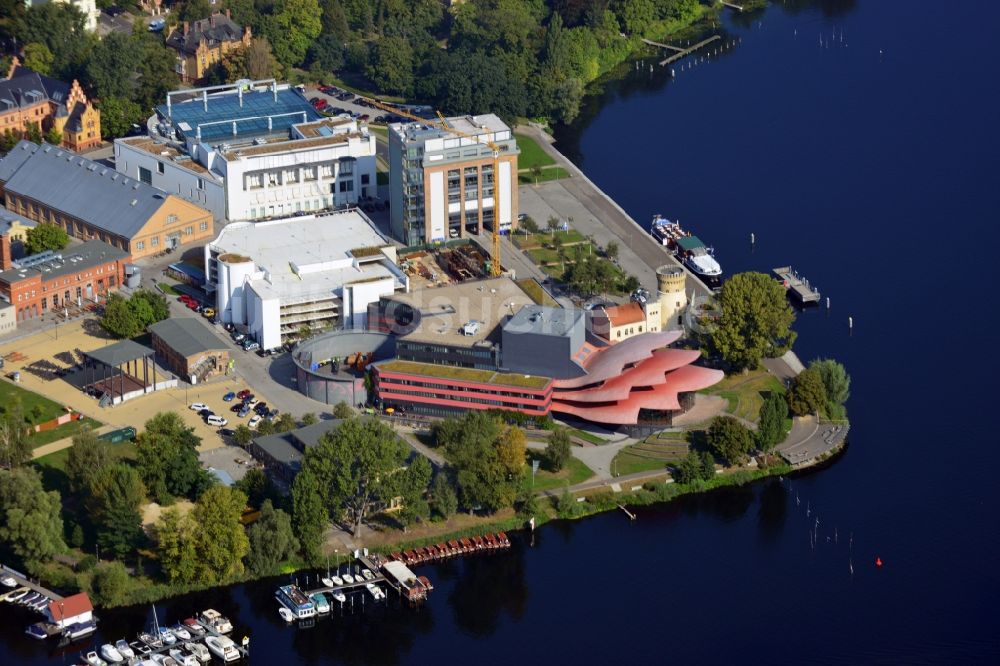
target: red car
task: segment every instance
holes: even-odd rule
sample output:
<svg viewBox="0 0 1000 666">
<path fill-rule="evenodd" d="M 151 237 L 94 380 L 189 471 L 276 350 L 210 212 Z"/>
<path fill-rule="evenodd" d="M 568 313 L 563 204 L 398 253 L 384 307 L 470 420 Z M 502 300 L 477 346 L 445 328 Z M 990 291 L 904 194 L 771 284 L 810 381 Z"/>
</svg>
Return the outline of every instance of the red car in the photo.
<svg viewBox="0 0 1000 666">
<path fill-rule="evenodd" d="M 237 393 L 237 398 L 242 401 L 251 395 L 251 391 L 248 389 L 244 389 Z"/>
</svg>

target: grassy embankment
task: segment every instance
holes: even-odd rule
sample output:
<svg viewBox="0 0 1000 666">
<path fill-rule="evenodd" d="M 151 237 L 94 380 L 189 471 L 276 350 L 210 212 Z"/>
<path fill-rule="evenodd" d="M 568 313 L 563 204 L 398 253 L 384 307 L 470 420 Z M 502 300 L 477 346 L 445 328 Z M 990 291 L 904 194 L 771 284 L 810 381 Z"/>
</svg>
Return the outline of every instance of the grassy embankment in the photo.
<svg viewBox="0 0 1000 666">
<path fill-rule="evenodd" d="M 61 405 L 45 397 L 7 382 L 0 382 L 0 405 L 9 405 L 16 401 L 20 402 L 24 414 L 32 426 L 54 419 L 67 413 Z M 30 434 L 29 439 L 32 449 L 74 435 L 84 427 L 99 428 L 101 423 L 89 417 L 82 420 L 65 423 L 53 429 Z"/>
</svg>

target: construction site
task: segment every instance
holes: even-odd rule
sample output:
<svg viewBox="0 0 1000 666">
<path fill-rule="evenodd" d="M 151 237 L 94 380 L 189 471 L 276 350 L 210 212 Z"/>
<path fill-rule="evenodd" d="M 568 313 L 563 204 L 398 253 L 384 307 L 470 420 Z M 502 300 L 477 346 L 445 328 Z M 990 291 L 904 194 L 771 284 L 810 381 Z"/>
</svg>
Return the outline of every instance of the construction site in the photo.
<svg viewBox="0 0 1000 666">
<path fill-rule="evenodd" d="M 481 279 L 490 276 L 490 259 L 488 253 L 476 243 L 469 242 L 464 244 L 418 251 L 399 256 L 399 265 L 410 280 L 411 291 L 444 286 L 471 280 Z"/>
</svg>

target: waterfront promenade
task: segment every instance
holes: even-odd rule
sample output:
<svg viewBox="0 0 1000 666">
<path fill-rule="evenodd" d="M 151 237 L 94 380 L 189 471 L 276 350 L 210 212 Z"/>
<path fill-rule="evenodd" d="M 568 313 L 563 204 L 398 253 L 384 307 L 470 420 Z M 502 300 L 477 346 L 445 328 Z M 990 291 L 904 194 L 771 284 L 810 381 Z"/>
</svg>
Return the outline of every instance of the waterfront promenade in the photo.
<svg viewBox="0 0 1000 666">
<path fill-rule="evenodd" d="M 520 126 L 517 131 L 534 139 L 545 152 L 553 158 L 558 166 L 567 170 L 572 177 L 533 185 L 521 185 L 519 191 L 519 210 L 530 216 L 544 229 L 547 218 L 553 215 L 569 223 L 572 228 L 591 238 L 602 247 L 614 240 L 619 246 L 618 263 L 629 273 L 635 275 L 644 287 L 655 293 L 657 285 L 655 270 L 665 264 L 681 265 L 649 233 L 647 228 L 638 223 L 622 208 L 588 179 L 586 175 L 552 145 L 552 138 L 536 126 Z M 688 294 L 694 289 L 696 295 L 706 296 L 712 292 L 686 269 Z"/>
</svg>

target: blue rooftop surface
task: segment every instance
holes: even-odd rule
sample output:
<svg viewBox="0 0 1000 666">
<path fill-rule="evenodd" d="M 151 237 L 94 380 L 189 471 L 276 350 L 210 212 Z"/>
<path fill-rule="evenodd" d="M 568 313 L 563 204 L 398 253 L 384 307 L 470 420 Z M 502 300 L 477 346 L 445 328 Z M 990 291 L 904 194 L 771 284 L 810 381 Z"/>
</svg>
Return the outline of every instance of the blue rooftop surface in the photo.
<svg viewBox="0 0 1000 666">
<path fill-rule="evenodd" d="M 201 97 L 172 103 L 169 117 L 166 103 L 156 108 L 161 118 L 170 118 L 175 129 L 186 138 L 196 138 L 198 125 L 202 125 L 201 140 L 211 145 L 234 140 L 232 121 L 236 122 L 236 137 L 248 138 L 278 133 L 286 130 L 293 124 L 318 120 L 322 117 L 301 93 L 293 88 L 278 89 L 277 94 L 270 90 L 256 90 L 244 92 L 241 99 L 236 92 L 227 92 L 208 96 L 207 110 Z M 205 123 L 226 122 L 205 127 Z M 268 127 L 268 117 L 271 117 L 271 128 Z"/>
</svg>

